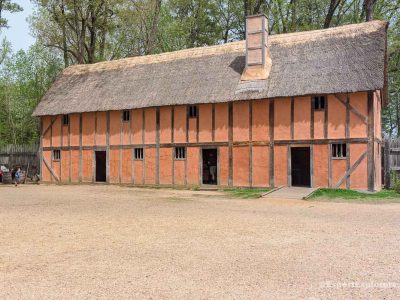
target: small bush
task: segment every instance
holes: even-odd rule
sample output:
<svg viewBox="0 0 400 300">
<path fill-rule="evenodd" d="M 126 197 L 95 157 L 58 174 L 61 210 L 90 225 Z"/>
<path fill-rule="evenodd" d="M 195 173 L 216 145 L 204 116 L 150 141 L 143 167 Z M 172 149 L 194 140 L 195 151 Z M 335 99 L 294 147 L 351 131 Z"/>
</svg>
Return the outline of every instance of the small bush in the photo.
<svg viewBox="0 0 400 300">
<path fill-rule="evenodd" d="M 397 181 L 394 186 L 394 191 L 395 189 L 396 193 L 399 193 L 400 195 L 400 181 Z"/>
</svg>

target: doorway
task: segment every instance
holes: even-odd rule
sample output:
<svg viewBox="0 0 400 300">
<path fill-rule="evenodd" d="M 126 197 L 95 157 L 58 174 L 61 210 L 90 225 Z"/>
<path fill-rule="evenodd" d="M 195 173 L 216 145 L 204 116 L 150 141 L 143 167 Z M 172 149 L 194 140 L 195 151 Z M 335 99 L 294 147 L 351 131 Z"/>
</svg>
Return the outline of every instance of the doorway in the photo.
<svg viewBox="0 0 400 300">
<path fill-rule="evenodd" d="M 202 152 L 202 183 L 204 184 L 217 185 L 218 183 L 218 173 L 217 175 L 218 170 L 217 166 L 218 164 L 217 149 L 203 149 Z"/>
<path fill-rule="evenodd" d="M 310 162 L 310 147 L 291 147 L 291 186 L 310 187 L 311 185 Z"/>
<path fill-rule="evenodd" d="M 95 151 L 96 167 L 96 182 L 106 182 L 106 159 L 107 161 L 106 155 L 106 151 Z"/>
</svg>

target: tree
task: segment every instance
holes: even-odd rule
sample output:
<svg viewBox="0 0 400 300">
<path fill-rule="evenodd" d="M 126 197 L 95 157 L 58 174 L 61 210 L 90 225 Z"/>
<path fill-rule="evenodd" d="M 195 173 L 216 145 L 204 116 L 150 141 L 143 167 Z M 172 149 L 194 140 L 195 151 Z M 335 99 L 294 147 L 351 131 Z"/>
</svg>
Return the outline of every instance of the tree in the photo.
<svg viewBox="0 0 400 300">
<path fill-rule="evenodd" d="M 112 25 L 111 22 L 114 15 L 113 7 L 118 5 L 121 2 L 117 0 L 90 0 L 78 1 L 74 0 L 70 1 L 62 0 L 35 0 L 39 10 L 35 16 L 31 18 L 31 23 L 34 33 L 38 40 L 48 47 L 62 51 L 65 67 L 72 63 L 84 64 L 105 60 L 105 55 L 106 39 L 111 30 Z"/>
<path fill-rule="evenodd" d="M 44 0 L 33 0 L 39 8 L 31 19 L 31 26 L 38 42 L 46 47 L 46 55 L 52 55 L 50 61 L 56 57 L 63 61 L 64 67 L 78 63 L 90 63 L 132 56 L 152 54 L 194 47 L 219 44 L 244 39 L 245 33 L 245 15 L 263 13 L 267 15 L 269 33 L 274 34 L 326 28 L 347 24 L 362 22 L 373 19 L 389 20 L 389 83 L 391 101 L 383 116 L 384 128 L 388 135 L 396 135 L 400 133 L 400 20 L 400 0 L 223 0 Z M 16 81 L 10 80 L 4 85 L 6 79 L 3 75 L 0 105 L 4 105 L 7 98 L 13 106 L 14 101 L 21 101 L 21 95 L 15 92 Z M 6 57 L 4 61 L 10 61 L 10 51 L 0 51 L 0 57 Z M 13 78 L 17 69 L 8 68 L 8 77 Z M 30 56 L 32 66 L 37 58 Z M 0 0 L 0 3 L 11 3 L 10 1 Z M 15 60 L 17 55 L 13 55 L 11 60 Z"/>
<path fill-rule="evenodd" d="M 7 11 L 8 12 L 13 13 L 22 11 L 22 7 L 19 5 L 15 3 L 10 0 L 0 0 L 0 33 L 1 35 L 2 28 L 8 28 L 8 20 L 3 17 L 3 13 Z M 9 43 L 4 39 L 3 39 L 0 46 L 0 66 L 4 60 L 9 53 L 10 53 L 11 47 Z"/>
<path fill-rule="evenodd" d="M 23 10 L 21 6 L 16 3 L 11 1 L 12 0 L 0 0 L 0 33 L 2 28 L 8 28 L 8 23 L 7 19 L 3 18 L 3 13 L 7 11 L 8 12 L 12 13 L 19 12 Z"/>
<path fill-rule="evenodd" d="M 20 51 L 13 55 L 7 56 L 0 71 L 0 145 L 5 144 L 24 144 L 37 143 L 39 138 L 39 126 L 37 118 L 30 116 L 37 105 L 56 77 L 62 69 L 62 64 L 61 59 L 44 47 L 36 43 L 30 48 L 28 52 Z"/>
</svg>

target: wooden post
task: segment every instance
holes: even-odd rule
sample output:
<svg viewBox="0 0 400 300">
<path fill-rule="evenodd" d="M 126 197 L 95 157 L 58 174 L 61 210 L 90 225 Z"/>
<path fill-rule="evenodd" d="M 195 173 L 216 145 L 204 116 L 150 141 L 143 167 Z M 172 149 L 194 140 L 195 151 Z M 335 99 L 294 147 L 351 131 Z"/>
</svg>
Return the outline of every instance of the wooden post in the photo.
<svg viewBox="0 0 400 300">
<path fill-rule="evenodd" d="M 228 108 L 228 113 L 229 111 L 228 120 L 228 137 L 229 143 L 228 142 L 229 161 L 229 167 L 228 184 L 229 186 L 233 186 L 233 103 L 229 101 Z"/>
<path fill-rule="evenodd" d="M 109 183 L 110 183 L 110 175 L 109 177 L 110 169 L 110 111 L 107 111 L 106 114 L 106 155 L 106 182 Z"/>
<path fill-rule="evenodd" d="M 275 187 L 274 176 L 274 99 L 271 99 L 269 104 L 269 140 L 270 144 L 269 151 L 269 177 L 270 187 L 273 188 Z"/>
<path fill-rule="evenodd" d="M 253 146 L 252 142 L 253 140 L 252 136 L 253 116 L 253 102 L 251 99 L 249 102 L 249 186 L 252 187 L 253 175 L 252 165 L 253 155 Z"/>
<path fill-rule="evenodd" d="M 369 91 L 368 94 L 368 147 L 367 145 L 368 151 L 367 171 L 368 173 L 368 190 L 370 191 L 374 191 L 375 178 L 374 145 L 374 96 L 372 91 Z"/>
<path fill-rule="evenodd" d="M 391 187 L 391 178 L 390 169 L 391 165 L 390 156 L 390 148 L 391 144 L 389 139 L 385 139 L 384 148 L 384 185 L 387 189 Z"/>
<path fill-rule="evenodd" d="M 158 186 L 160 183 L 160 107 L 157 107 L 156 110 L 156 178 L 155 182 Z"/>
</svg>

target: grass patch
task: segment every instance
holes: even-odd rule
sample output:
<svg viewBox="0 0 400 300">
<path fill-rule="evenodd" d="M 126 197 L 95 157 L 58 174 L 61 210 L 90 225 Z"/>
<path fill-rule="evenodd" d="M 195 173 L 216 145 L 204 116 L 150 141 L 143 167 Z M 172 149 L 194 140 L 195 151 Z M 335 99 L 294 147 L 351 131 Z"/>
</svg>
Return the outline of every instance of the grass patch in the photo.
<svg viewBox="0 0 400 300">
<path fill-rule="evenodd" d="M 223 191 L 231 196 L 236 198 L 247 199 L 255 199 L 261 197 L 262 194 L 270 190 L 271 189 L 267 189 L 247 188 L 230 188 L 228 189 L 223 189 Z"/>
<path fill-rule="evenodd" d="M 319 189 L 308 199 L 311 200 L 347 200 L 381 202 L 400 202 L 400 194 L 395 192 L 394 190 L 383 190 L 379 192 L 373 193 L 360 192 L 352 190 L 332 189 Z"/>
</svg>

